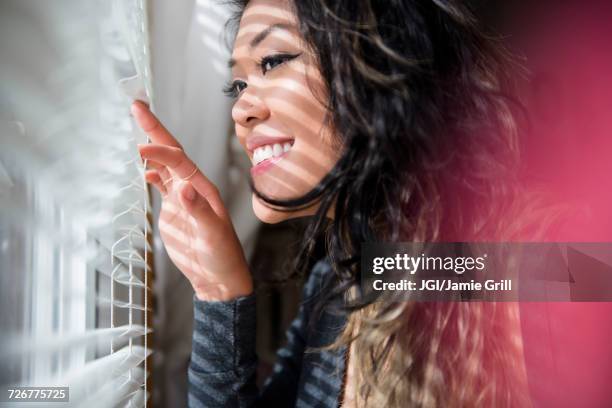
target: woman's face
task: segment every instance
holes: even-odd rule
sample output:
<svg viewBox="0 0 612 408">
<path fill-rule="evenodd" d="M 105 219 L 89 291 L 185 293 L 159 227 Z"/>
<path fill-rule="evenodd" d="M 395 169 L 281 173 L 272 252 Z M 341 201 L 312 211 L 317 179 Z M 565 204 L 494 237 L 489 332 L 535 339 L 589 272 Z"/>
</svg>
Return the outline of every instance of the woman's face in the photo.
<svg viewBox="0 0 612 408">
<path fill-rule="evenodd" d="M 236 133 L 252 164 L 251 173 L 256 189 L 268 197 L 279 199 L 297 198 L 311 190 L 331 169 L 339 158 L 339 150 L 332 147 L 332 132 L 325 122 L 326 109 L 321 102 L 326 100 L 323 82 L 312 53 L 308 51 L 297 30 L 296 19 L 290 8 L 288 1 L 268 0 L 253 0 L 248 3 L 241 20 L 230 64 L 232 68 L 232 79 L 227 91 L 237 97 L 232 112 Z M 292 212 L 277 211 L 267 206 L 253 193 L 253 208 L 256 215 L 263 222 L 274 223 L 295 217 L 314 214 L 317 204 L 303 210 Z"/>
</svg>

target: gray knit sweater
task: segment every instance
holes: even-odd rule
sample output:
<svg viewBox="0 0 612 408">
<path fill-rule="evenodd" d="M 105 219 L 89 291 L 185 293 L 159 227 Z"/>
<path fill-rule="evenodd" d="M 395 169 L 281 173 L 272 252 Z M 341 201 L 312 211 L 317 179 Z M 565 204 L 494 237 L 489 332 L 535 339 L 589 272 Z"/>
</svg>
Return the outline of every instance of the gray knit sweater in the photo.
<svg viewBox="0 0 612 408">
<path fill-rule="evenodd" d="M 194 299 L 195 318 L 191 359 L 188 375 L 189 383 L 188 404 L 192 407 L 337 407 L 345 369 L 345 347 L 332 351 L 306 352 L 307 348 L 328 345 L 333 341 L 345 325 L 345 318 L 324 308 L 322 313 L 315 316 L 313 308 L 325 285 L 333 284 L 334 275 L 328 263 L 320 260 L 313 268 L 304 288 L 302 302 L 297 316 L 286 333 L 287 344 L 277 352 L 277 359 L 273 371 L 260 391 L 257 387 L 255 377 L 257 361 L 255 350 L 256 329 L 255 294 L 225 302 L 207 302 Z"/>
</svg>

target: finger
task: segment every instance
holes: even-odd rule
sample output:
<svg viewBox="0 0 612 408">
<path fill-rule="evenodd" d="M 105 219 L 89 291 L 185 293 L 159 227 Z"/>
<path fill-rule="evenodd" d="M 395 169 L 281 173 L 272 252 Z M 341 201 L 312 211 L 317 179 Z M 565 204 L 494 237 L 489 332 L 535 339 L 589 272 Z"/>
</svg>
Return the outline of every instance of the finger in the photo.
<svg viewBox="0 0 612 408">
<path fill-rule="evenodd" d="M 179 148 L 157 144 L 139 144 L 138 148 L 142 157 L 156 162 L 167 167 L 180 179 L 188 179 L 194 182 L 197 190 L 198 189 L 198 183 L 207 194 L 210 188 L 204 186 L 212 185 L 199 170 L 193 161 L 187 157 L 183 150 Z M 204 192 L 198 191 L 202 194 Z"/>
<path fill-rule="evenodd" d="M 157 144 L 148 144 L 144 145 L 137 145 L 142 157 L 148 159 L 155 161 L 166 166 L 176 174 L 180 179 L 189 179 L 196 191 L 205 198 L 219 216 L 224 217 L 228 215 L 223 204 L 216 186 L 210 182 L 191 160 L 187 157 L 182 149 L 174 147 Z"/>
<path fill-rule="evenodd" d="M 148 159 L 147 160 L 147 168 L 158 170 L 165 168 L 165 166 L 155 161 Z"/>
<path fill-rule="evenodd" d="M 145 103 L 137 100 L 131 105 L 131 111 L 137 123 L 144 132 L 148 134 L 151 139 L 156 143 L 177 147 L 181 147 L 180 143 L 176 140 L 149 109 Z"/>
<path fill-rule="evenodd" d="M 206 199 L 203 197 L 196 191 L 191 182 L 188 181 L 181 184 L 179 188 L 180 203 L 190 215 L 194 218 L 198 225 L 203 227 L 207 226 L 210 227 L 217 219 L 216 214 Z"/>
<path fill-rule="evenodd" d="M 169 146 L 161 144 L 152 143 L 150 144 L 139 144 L 138 147 L 141 157 L 148 160 L 152 160 L 167 167 L 174 172 L 178 174 L 179 177 L 184 178 L 188 176 L 193 172 L 194 166 L 193 162 L 189 159 L 181 148 Z"/>
<path fill-rule="evenodd" d="M 145 173 L 145 180 L 146 182 L 151 184 L 159 191 L 162 196 L 166 196 L 167 192 L 167 191 L 159 174 L 156 170 L 147 170 Z"/>
<path fill-rule="evenodd" d="M 163 165 L 155 161 L 147 159 L 147 168 L 150 168 L 156 170 L 159 174 L 164 185 L 171 181 L 172 177 L 166 166 Z"/>
<path fill-rule="evenodd" d="M 138 147 L 141 157 L 156 163 L 156 165 L 166 168 L 160 172 L 165 186 L 170 189 L 168 183 L 182 179 L 194 179 L 200 173 L 196 166 L 186 155 L 182 149 L 175 147 L 152 143 L 153 144 L 139 144 Z M 171 174 L 168 170 L 172 170 Z M 178 180 L 172 180 L 176 178 Z"/>
</svg>

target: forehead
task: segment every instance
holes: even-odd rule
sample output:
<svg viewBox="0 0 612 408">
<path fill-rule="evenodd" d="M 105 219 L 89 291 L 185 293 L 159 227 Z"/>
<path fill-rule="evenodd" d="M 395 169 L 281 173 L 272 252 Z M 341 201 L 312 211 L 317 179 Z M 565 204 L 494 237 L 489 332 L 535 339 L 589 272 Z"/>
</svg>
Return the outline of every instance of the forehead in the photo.
<svg viewBox="0 0 612 408">
<path fill-rule="evenodd" d="M 273 29 L 268 33 L 271 37 L 289 40 L 293 37 L 291 31 L 295 32 L 296 20 L 288 0 L 250 0 L 243 13 L 240 23 L 234 46 L 234 53 L 241 53 L 247 51 L 260 34 L 271 27 L 281 29 Z"/>
</svg>

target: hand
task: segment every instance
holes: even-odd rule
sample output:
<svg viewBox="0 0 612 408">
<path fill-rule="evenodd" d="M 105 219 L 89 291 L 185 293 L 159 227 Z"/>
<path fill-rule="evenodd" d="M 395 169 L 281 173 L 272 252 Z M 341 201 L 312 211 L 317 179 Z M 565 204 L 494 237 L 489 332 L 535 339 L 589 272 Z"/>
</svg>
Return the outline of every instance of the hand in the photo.
<svg viewBox="0 0 612 408">
<path fill-rule="evenodd" d="M 132 104 L 132 112 L 138 124 L 150 137 L 151 143 L 138 146 L 142 158 L 147 160 L 146 181 L 155 186 L 162 196 L 162 204 L 159 219 L 160 234 L 170 258 L 191 283 L 199 300 L 228 300 L 247 295 L 253 292 L 252 280 L 244 254 L 228 213 L 220 197 L 218 190 L 187 156 L 178 142 L 164 127 L 143 102 L 137 101 Z"/>
</svg>

